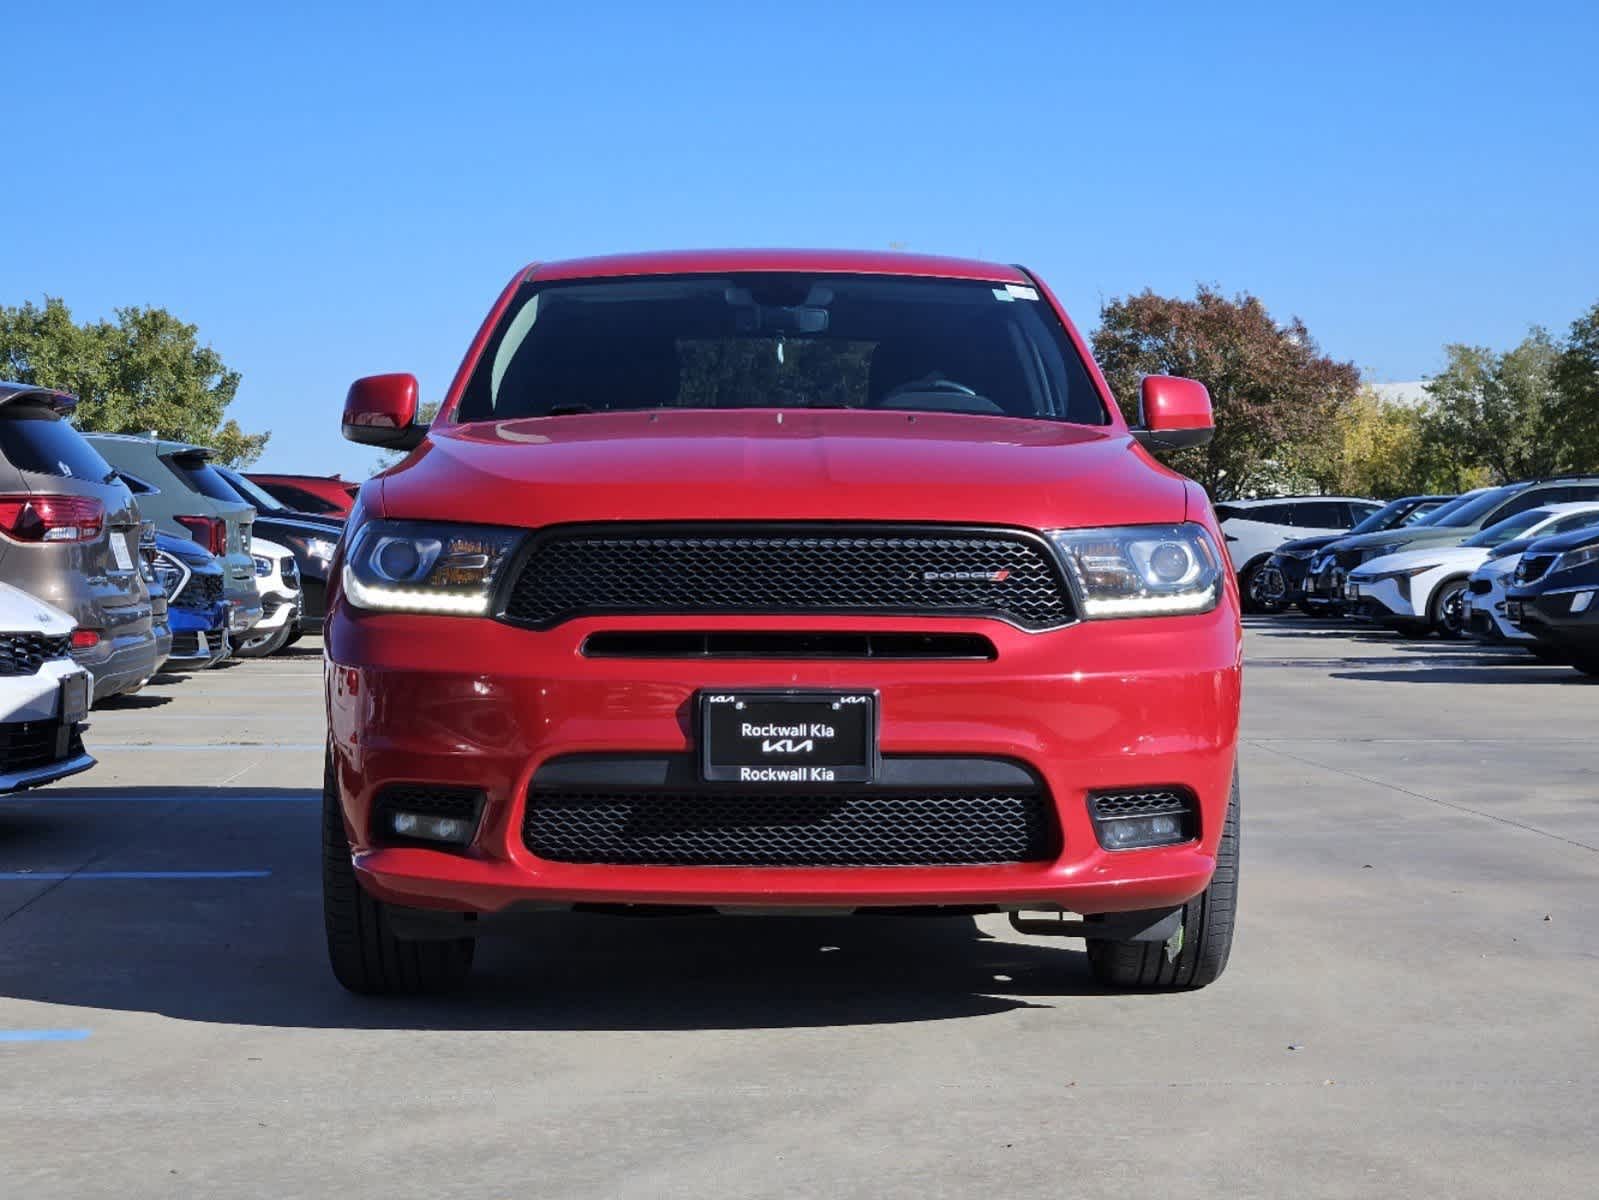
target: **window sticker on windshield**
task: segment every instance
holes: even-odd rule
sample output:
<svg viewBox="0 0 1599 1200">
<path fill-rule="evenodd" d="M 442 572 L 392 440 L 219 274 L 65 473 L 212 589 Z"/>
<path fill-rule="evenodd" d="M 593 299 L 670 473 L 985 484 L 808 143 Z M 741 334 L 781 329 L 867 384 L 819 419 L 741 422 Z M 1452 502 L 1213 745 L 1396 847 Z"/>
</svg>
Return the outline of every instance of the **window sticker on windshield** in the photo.
<svg viewBox="0 0 1599 1200">
<path fill-rule="evenodd" d="M 1013 284 L 1007 284 L 1003 288 L 997 287 L 992 289 L 995 299 L 1006 302 L 1012 302 L 1018 299 L 1037 301 L 1039 297 L 1037 290 L 1029 286 Z"/>
</svg>

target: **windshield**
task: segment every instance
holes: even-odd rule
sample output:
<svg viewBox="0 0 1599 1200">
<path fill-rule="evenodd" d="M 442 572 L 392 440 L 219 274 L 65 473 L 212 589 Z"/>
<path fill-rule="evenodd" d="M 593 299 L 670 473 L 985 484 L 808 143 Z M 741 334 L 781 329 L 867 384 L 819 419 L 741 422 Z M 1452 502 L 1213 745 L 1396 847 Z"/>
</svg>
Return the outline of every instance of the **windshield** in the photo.
<svg viewBox="0 0 1599 1200">
<path fill-rule="evenodd" d="M 1553 515 L 1547 508 L 1535 508 L 1514 515 L 1484 529 L 1462 544 L 1466 546 L 1473 547 L 1493 548 L 1532 530 L 1537 526 L 1550 520 Z"/>
<path fill-rule="evenodd" d="M 764 273 L 525 284 L 485 347 L 455 414 L 459 421 L 650 409 L 840 408 L 976 414 L 1106 425 L 1108 415 L 1080 357 L 1048 302 L 1033 287 L 932 278 Z"/>
<path fill-rule="evenodd" d="M 219 473 L 240 497 L 261 511 L 287 511 L 286 507 L 260 487 L 231 469 L 224 467 L 214 467 L 215 472 Z"/>
<path fill-rule="evenodd" d="M 1390 502 L 1364 519 L 1349 532 L 1353 535 L 1386 530 L 1403 525 L 1414 524 L 1434 506 L 1437 502 L 1424 502 L 1419 504 L 1407 498 Z"/>
<path fill-rule="evenodd" d="M 1476 524 L 1518 490 L 1515 486 L 1504 486 L 1460 497 L 1455 501 L 1444 506 L 1416 525 L 1420 526 L 1447 527 L 1462 527 Z"/>
</svg>

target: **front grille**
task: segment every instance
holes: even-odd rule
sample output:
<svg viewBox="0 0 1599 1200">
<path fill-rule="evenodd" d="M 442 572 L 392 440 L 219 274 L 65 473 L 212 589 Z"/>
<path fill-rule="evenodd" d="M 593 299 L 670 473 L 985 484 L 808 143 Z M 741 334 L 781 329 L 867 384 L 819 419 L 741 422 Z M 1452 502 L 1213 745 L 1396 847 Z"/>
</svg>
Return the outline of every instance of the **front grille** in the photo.
<svg viewBox="0 0 1599 1200">
<path fill-rule="evenodd" d="M 1054 557 L 1041 537 L 1013 531 L 919 527 L 842 529 L 838 526 L 721 526 L 578 528 L 555 530 L 538 540 L 524 563 L 505 606 L 505 617 L 516 622 L 544 628 L 583 614 L 847 614 L 981 616 L 1002 619 L 1031 630 L 1060 626 L 1074 619 L 1067 588 Z"/>
<path fill-rule="evenodd" d="M 971 865 L 1044 861 L 1059 853 L 1059 836 L 1048 796 L 1041 791 L 885 792 L 881 790 L 819 793 L 745 792 L 708 790 L 534 790 L 530 794 L 523 836 L 529 851 L 546 860 L 572 863 L 626 865 L 801 867 Z"/>
<path fill-rule="evenodd" d="M 1493 586 L 1491 580 L 1474 578 L 1469 581 L 1469 588 L 1472 594 L 1477 595 L 1484 595 L 1489 594 L 1492 590 Z"/>
<path fill-rule="evenodd" d="M 69 735 L 67 752 L 64 756 L 56 754 L 57 736 L 62 724 L 54 719 L 28 722 L 0 723 L 0 770 L 17 771 L 48 765 L 64 757 L 70 757 L 83 753 L 81 738 L 75 729 Z"/>
<path fill-rule="evenodd" d="M 0 676 L 32 675 L 37 672 L 45 661 L 69 656 L 70 635 L 49 635 L 32 632 L 0 634 Z"/>
<path fill-rule="evenodd" d="M 187 584 L 174 596 L 169 598 L 169 604 L 182 608 L 195 611 L 206 611 L 223 598 L 224 584 L 222 575 L 218 573 L 193 574 Z"/>
<path fill-rule="evenodd" d="M 1552 554 L 1542 555 L 1523 555 L 1514 576 L 1516 582 L 1525 583 L 1537 581 L 1547 572 L 1557 556 Z"/>
</svg>

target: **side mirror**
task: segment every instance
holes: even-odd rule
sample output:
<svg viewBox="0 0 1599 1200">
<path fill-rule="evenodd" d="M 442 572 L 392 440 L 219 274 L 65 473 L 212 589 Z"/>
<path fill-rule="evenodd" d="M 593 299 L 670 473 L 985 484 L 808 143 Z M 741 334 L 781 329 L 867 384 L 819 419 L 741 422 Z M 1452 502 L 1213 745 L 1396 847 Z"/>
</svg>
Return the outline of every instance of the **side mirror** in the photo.
<svg viewBox="0 0 1599 1200">
<path fill-rule="evenodd" d="M 1214 422 L 1210 398 L 1206 387 L 1196 380 L 1170 376 L 1147 376 L 1141 381 L 1140 424 L 1131 431 L 1135 439 L 1147 449 L 1182 449 L 1203 446 L 1213 438 Z"/>
<path fill-rule="evenodd" d="M 408 451 L 420 444 L 426 433 L 426 426 L 416 424 L 419 388 L 417 379 L 411 374 L 383 374 L 359 379 L 350 387 L 345 403 L 341 426 L 344 437 L 354 443 Z"/>
</svg>

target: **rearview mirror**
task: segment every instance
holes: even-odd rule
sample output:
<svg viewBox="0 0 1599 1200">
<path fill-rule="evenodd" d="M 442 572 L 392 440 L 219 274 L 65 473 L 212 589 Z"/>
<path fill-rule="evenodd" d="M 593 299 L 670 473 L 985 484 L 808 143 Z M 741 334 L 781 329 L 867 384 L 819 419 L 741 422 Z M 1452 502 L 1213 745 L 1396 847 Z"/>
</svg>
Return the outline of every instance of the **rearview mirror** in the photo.
<svg viewBox="0 0 1599 1200">
<path fill-rule="evenodd" d="M 419 388 L 417 379 L 411 374 L 396 373 L 371 376 L 356 380 L 347 393 L 342 420 L 342 435 L 354 443 L 408 451 L 420 444 L 426 433 L 426 426 L 416 424 Z"/>
<path fill-rule="evenodd" d="M 1207 387 L 1195 380 L 1170 376 L 1146 376 L 1141 383 L 1139 425 L 1130 431 L 1136 440 L 1147 449 L 1183 449 L 1207 445 L 1214 433 L 1214 420 Z"/>
</svg>

